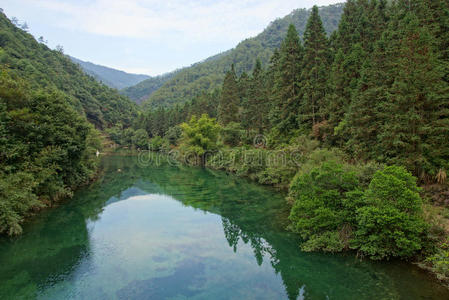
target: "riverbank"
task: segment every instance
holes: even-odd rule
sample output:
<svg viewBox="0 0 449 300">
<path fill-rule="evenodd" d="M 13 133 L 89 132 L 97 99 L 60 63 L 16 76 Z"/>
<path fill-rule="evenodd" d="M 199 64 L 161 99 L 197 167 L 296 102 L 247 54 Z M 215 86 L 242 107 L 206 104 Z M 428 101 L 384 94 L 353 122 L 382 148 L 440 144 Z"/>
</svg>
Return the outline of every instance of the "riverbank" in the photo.
<svg viewBox="0 0 449 300">
<path fill-rule="evenodd" d="M 250 148 L 246 147 L 225 149 L 210 158 L 205 165 L 209 168 L 221 170 L 254 180 L 260 184 L 274 186 L 285 192 L 289 191 L 292 180 L 297 176 L 308 173 L 318 166 L 325 162 L 334 161 L 345 164 L 347 168 L 356 172 L 361 186 L 367 188 L 374 174 L 384 167 L 379 164 L 373 163 L 353 165 L 348 163 L 343 154 L 337 150 L 319 149 L 312 141 L 302 140 L 295 145 L 281 150 L 270 150 L 262 148 Z M 449 190 L 445 184 L 431 187 L 423 186 L 420 195 L 423 200 L 423 211 L 425 222 L 430 225 L 427 232 L 428 246 L 421 252 L 411 258 L 413 263 L 433 274 L 442 284 L 449 288 L 449 210 L 440 202 L 434 199 L 442 199 L 437 195 L 444 195 L 444 191 Z M 292 206 L 295 202 L 291 195 L 287 199 L 287 205 Z M 301 152 L 301 157 L 294 156 Z M 347 250 L 350 247 L 342 247 Z"/>
</svg>

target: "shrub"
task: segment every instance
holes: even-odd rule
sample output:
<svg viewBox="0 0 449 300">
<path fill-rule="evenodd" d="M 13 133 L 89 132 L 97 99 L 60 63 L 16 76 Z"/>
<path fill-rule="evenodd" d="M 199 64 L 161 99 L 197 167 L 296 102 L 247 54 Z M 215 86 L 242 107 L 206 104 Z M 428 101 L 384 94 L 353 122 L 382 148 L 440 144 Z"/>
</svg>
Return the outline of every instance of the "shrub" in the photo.
<svg viewBox="0 0 449 300">
<path fill-rule="evenodd" d="M 424 247 L 424 243 L 425 233 L 427 226 L 422 217 L 422 200 L 419 194 L 419 189 L 416 184 L 416 178 L 411 175 L 405 168 L 396 166 L 390 166 L 381 171 L 376 172 L 368 188 L 364 194 L 365 206 L 357 210 L 357 229 L 353 246 L 363 254 L 368 256 L 373 259 L 383 259 L 393 257 L 399 257 L 404 258 L 411 257 Z"/>
<path fill-rule="evenodd" d="M 302 248 L 307 251 L 322 249 L 328 251 L 340 251 L 348 246 L 349 237 L 339 233 L 352 231 L 344 228 L 352 228 L 354 221 L 350 211 L 354 209 L 354 202 L 346 199 L 357 199 L 357 194 L 360 198 L 361 194 L 358 190 L 358 180 L 354 173 L 345 171 L 342 165 L 334 162 L 325 162 L 319 167 L 313 169 L 310 173 L 298 174 L 293 180 L 290 186 L 289 198 L 292 199 L 293 205 L 289 218 L 292 223 L 290 228 L 301 235 L 306 241 Z"/>
<path fill-rule="evenodd" d="M 168 141 L 165 139 L 159 136 L 154 136 L 150 141 L 150 150 L 153 151 L 165 151 L 168 147 Z"/>
</svg>

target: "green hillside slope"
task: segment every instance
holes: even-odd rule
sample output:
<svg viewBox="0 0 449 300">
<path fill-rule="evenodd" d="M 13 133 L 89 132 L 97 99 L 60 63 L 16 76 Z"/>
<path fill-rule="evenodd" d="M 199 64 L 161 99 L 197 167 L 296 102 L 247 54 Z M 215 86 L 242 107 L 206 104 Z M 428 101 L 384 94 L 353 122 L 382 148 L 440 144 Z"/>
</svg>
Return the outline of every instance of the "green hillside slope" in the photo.
<svg viewBox="0 0 449 300">
<path fill-rule="evenodd" d="M 135 74 L 129 73 L 89 62 L 83 61 L 74 57 L 69 56 L 70 59 L 75 63 L 79 64 L 84 71 L 95 78 L 99 81 L 103 83 L 112 88 L 121 89 L 136 85 L 142 81 L 150 78 L 150 76 L 141 74 Z"/>
<path fill-rule="evenodd" d="M 177 73 L 177 71 L 172 72 L 168 73 L 158 76 L 152 77 L 143 81 L 142 81 L 135 85 L 121 90 L 120 93 L 128 97 L 134 101 L 139 104 L 145 100 L 154 92 L 160 88 L 168 81 L 172 79 Z"/>
<path fill-rule="evenodd" d="M 68 101 L 74 109 L 83 115 L 98 128 L 104 128 L 119 123 L 129 126 L 137 111 L 136 104 L 126 97 L 121 95 L 117 91 L 97 82 L 93 77 L 87 75 L 62 52 L 49 49 L 45 44 L 39 43 L 28 33 L 12 24 L 5 14 L 0 13 L 0 65 L 7 69 L 10 75 L 25 79 L 33 89 L 42 88 L 49 90 L 57 90 L 63 93 Z"/>
<path fill-rule="evenodd" d="M 237 73 L 247 72 L 253 69 L 257 57 L 261 60 L 262 64 L 266 65 L 275 48 L 279 47 L 282 40 L 285 36 L 289 24 L 294 24 L 302 37 L 310 11 L 306 9 L 297 9 L 288 15 L 271 23 L 262 33 L 255 37 L 244 40 L 235 48 L 207 59 L 190 67 L 182 69 L 170 80 L 152 94 L 148 100 L 144 102 L 146 106 L 166 106 L 187 101 L 196 95 L 201 91 L 210 91 L 218 87 L 222 84 L 224 78 L 225 72 L 230 69 L 231 64 L 234 64 Z M 319 12 L 322 19 L 325 29 L 328 34 L 336 30 L 343 10 L 344 4 L 337 4 L 320 8 Z"/>
</svg>

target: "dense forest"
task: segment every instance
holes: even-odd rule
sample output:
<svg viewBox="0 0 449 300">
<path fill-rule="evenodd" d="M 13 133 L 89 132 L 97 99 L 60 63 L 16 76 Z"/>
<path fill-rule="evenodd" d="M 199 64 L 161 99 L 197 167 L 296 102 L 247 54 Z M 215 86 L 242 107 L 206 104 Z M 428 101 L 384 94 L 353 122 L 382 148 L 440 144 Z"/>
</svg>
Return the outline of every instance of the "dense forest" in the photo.
<svg viewBox="0 0 449 300">
<path fill-rule="evenodd" d="M 148 107 L 168 106 L 182 103 L 207 91 L 211 92 L 216 88 L 220 87 L 225 75 L 231 64 L 234 64 L 237 73 L 248 72 L 253 69 L 256 57 L 260 59 L 263 65 L 267 64 L 274 51 L 280 44 L 287 30 L 289 24 L 294 24 L 302 36 L 307 19 L 310 14 L 310 10 L 304 9 L 298 9 L 283 18 L 273 21 L 262 33 L 255 37 L 247 39 L 238 44 L 235 48 L 206 59 L 189 67 L 178 70 L 176 73 L 170 73 L 165 76 L 152 78 L 144 81 L 139 84 L 137 89 L 133 88 L 126 89 L 124 94 L 134 100 L 151 97 L 145 104 Z M 337 4 L 320 8 L 320 14 L 323 20 L 324 27 L 329 34 L 337 28 L 343 8 L 343 4 Z M 156 89 L 152 88 L 159 84 L 161 79 L 163 84 Z"/>
<path fill-rule="evenodd" d="M 26 216 L 47 206 L 51 206 L 60 199 L 71 196 L 74 189 L 90 180 L 95 176 L 97 164 L 95 153 L 101 146 L 100 130 L 115 125 L 130 126 L 138 110 L 134 103 L 114 90 L 96 82 L 92 77 L 85 75 L 81 69 L 62 53 L 62 49 L 51 50 L 43 43 L 43 39 L 39 42 L 26 32 L 27 27 L 18 23 L 15 18 L 11 23 L 4 14 L 0 12 L 0 233 L 17 234 L 22 231 L 21 224 Z"/>
<path fill-rule="evenodd" d="M 178 71 L 174 71 L 161 75 L 152 77 L 148 79 L 142 81 L 135 85 L 122 89 L 120 93 L 128 97 L 137 103 L 140 104 L 146 100 L 147 100 L 150 95 L 163 86 L 166 82 L 170 80 L 176 75 Z"/>
<path fill-rule="evenodd" d="M 120 90 L 129 87 L 133 86 L 151 77 L 147 75 L 126 73 L 126 72 L 103 66 L 99 65 L 89 62 L 83 61 L 74 57 L 69 56 L 70 59 L 75 63 L 81 66 L 83 71 L 97 79 L 99 81 L 112 88 Z"/>
<path fill-rule="evenodd" d="M 447 174 L 449 163 L 449 6 L 448 0 L 430 1 L 351 0 L 346 3 L 338 30 L 330 36 L 326 33 L 317 6 L 312 9 L 302 39 L 292 23 L 281 45 L 274 52 L 267 67 L 255 58 L 251 74 L 237 72 L 235 66 L 230 64 L 220 89 L 202 94 L 185 103 L 166 108 L 151 109 L 139 115 L 132 127 L 150 139 L 151 150 L 168 150 L 175 147 L 178 152 L 189 156 L 188 163 L 192 163 L 191 154 L 196 153 L 200 159 L 193 162 L 251 177 L 261 183 L 275 185 L 289 190 L 291 230 L 301 235 L 305 242 L 301 247 L 307 251 L 320 250 L 334 252 L 352 249 L 362 255 L 373 259 L 408 258 L 421 257 L 422 261 L 443 277 L 449 275 L 448 261 Z M 272 163 L 272 158 L 280 153 L 291 163 Z M 133 143 L 126 136 L 114 135 L 118 143 Z M 262 142 L 255 142 L 260 134 L 264 135 Z"/>
<path fill-rule="evenodd" d="M 85 75 L 78 65 L 73 63 L 67 56 L 63 54 L 63 49 L 51 50 L 42 42 L 36 41 L 33 36 L 9 21 L 4 14 L 0 12 L 0 64 L 7 67 L 10 74 L 22 78 L 26 78 L 33 89 L 44 88 L 53 88 L 67 95 L 73 108 L 86 116 L 88 120 L 98 128 L 105 128 L 114 124 L 123 123 L 128 126 L 137 113 L 137 106 L 126 97 L 121 95 L 115 90 L 98 83 L 91 77 Z"/>
</svg>

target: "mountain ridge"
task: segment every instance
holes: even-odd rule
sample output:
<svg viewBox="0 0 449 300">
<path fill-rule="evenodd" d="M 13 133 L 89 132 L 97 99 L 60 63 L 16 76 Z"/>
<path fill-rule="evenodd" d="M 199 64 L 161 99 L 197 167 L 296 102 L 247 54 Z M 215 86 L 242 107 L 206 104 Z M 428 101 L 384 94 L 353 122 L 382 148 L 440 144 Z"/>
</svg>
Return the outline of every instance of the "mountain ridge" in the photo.
<svg viewBox="0 0 449 300">
<path fill-rule="evenodd" d="M 251 71 L 254 66 L 256 59 L 260 59 L 263 66 L 267 65 L 269 60 L 273 53 L 274 49 L 278 48 L 287 30 L 288 24 L 293 23 L 302 37 L 311 9 L 303 9 L 294 10 L 283 18 L 279 18 L 273 21 L 259 34 L 254 37 L 248 38 L 242 41 L 235 47 L 207 58 L 190 66 L 178 70 L 172 78 L 168 78 L 159 89 L 149 89 L 145 90 L 145 85 L 152 86 L 153 84 L 152 79 L 147 79 L 139 83 L 141 92 L 140 99 L 144 98 L 143 91 L 147 92 L 149 98 L 143 102 L 144 106 L 148 108 L 153 108 L 161 106 L 169 106 L 179 103 L 183 103 L 194 97 L 203 91 L 211 91 L 219 87 L 222 83 L 226 72 L 233 63 L 238 74 Z M 323 20 L 323 24 L 328 34 L 336 30 L 345 4 L 343 3 L 319 7 L 320 15 Z M 133 93 L 127 93 L 125 92 L 130 98 L 135 100 Z M 127 89 L 132 90 L 133 86 Z"/>
<path fill-rule="evenodd" d="M 119 90 L 136 85 L 142 81 L 151 78 L 151 76 L 143 74 L 139 74 L 129 73 L 124 71 L 82 60 L 69 55 L 68 56 L 71 60 L 82 68 L 84 72 L 92 76 L 99 81 L 112 88 L 118 89 Z"/>
</svg>

